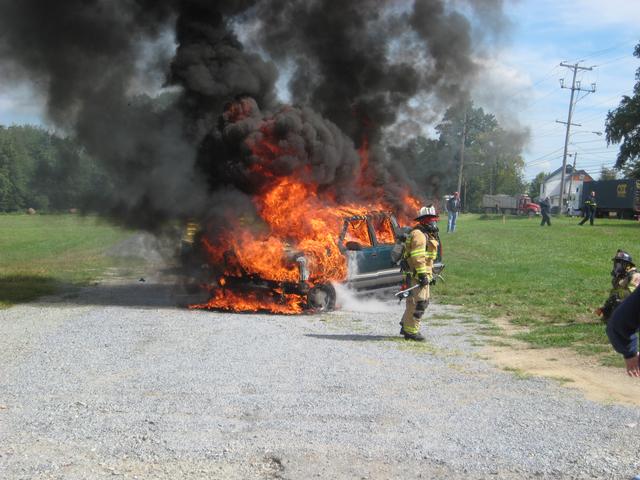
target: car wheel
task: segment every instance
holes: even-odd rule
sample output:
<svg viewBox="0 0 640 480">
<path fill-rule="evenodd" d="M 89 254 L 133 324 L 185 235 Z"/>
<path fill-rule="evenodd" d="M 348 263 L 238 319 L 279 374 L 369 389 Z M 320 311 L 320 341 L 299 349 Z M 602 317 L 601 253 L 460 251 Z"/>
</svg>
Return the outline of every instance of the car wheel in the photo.
<svg viewBox="0 0 640 480">
<path fill-rule="evenodd" d="M 314 312 L 323 312 L 335 310 L 336 294 L 334 287 L 329 284 L 323 284 L 321 285 L 317 285 L 310 289 L 307 295 L 307 305 L 308 309 Z"/>
</svg>

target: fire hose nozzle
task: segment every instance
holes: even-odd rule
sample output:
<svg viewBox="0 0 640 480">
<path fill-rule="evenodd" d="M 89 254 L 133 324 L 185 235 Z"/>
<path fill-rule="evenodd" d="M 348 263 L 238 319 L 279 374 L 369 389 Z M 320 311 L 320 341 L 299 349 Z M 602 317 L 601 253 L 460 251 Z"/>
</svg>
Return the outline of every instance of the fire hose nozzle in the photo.
<svg viewBox="0 0 640 480">
<path fill-rule="evenodd" d="M 409 292 L 421 286 L 418 284 L 417 284 L 411 287 L 400 291 L 396 293 L 395 292 L 395 296 L 403 298 L 406 298 L 409 294 Z"/>
<path fill-rule="evenodd" d="M 394 296 L 398 297 L 400 301 L 401 300 L 408 297 L 411 291 L 422 286 L 419 284 L 414 285 L 414 286 L 407 288 L 395 293 Z M 435 274 L 433 278 L 437 278 L 443 282 L 444 282 L 444 278 L 439 274 Z"/>
</svg>

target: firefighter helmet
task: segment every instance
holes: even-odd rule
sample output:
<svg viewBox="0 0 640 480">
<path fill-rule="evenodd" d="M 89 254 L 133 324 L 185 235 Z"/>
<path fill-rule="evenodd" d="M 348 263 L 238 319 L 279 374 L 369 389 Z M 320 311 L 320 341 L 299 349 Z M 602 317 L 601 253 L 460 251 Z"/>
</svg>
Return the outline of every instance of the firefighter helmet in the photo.
<svg viewBox="0 0 640 480">
<path fill-rule="evenodd" d="M 632 259 L 631 255 L 630 255 L 626 252 L 622 250 L 618 250 L 615 255 L 612 259 L 613 262 L 626 262 L 634 266 L 635 266 Z"/>
<path fill-rule="evenodd" d="M 426 217 L 437 217 L 437 214 L 434 206 L 432 205 L 428 205 L 430 206 L 425 206 L 421 207 L 415 219 L 417 221 L 422 219 Z"/>
</svg>

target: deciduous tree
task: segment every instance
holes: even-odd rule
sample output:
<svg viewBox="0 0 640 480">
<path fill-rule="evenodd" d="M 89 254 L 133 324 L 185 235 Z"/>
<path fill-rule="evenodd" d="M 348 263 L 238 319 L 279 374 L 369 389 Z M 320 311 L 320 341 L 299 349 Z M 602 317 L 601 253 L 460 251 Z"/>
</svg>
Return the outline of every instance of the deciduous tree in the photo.
<svg viewBox="0 0 640 480">
<path fill-rule="evenodd" d="M 617 157 L 616 168 L 627 167 L 629 173 L 633 174 L 636 178 L 640 178 L 640 166 L 637 164 L 640 159 L 640 68 L 638 68 L 635 75 L 636 83 L 635 83 L 632 96 L 623 96 L 618 107 L 614 110 L 608 112 L 605 128 L 606 137 L 608 144 L 616 144 L 620 143 L 620 149 Z M 640 43 L 635 47 L 634 56 L 640 58 Z"/>
<path fill-rule="evenodd" d="M 617 179 L 617 171 L 613 168 L 607 168 L 603 166 L 601 169 L 600 174 L 599 180 L 613 180 Z"/>
</svg>

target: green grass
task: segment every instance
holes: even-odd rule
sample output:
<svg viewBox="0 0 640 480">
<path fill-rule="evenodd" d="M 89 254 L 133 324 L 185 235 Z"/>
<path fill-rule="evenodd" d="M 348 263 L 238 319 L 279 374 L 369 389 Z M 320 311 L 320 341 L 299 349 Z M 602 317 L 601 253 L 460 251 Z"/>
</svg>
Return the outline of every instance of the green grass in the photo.
<svg viewBox="0 0 640 480">
<path fill-rule="evenodd" d="M 622 357 L 614 352 L 610 352 L 605 355 L 601 356 L 599 360 L 602 365 L 617 368 L 624 367 L 625 363 Z"/>
<path fill-rule="evenodd" d="M 446 283 L 438 283 L 433 292 L 441 303 L 459 305 L 470 311 L 492 318 L 505 318 L 515 325 L 527 327 L 527 332 L 517 335 L 518 339 L 526 341 L 536 347 L 570 347 L 581 353 L 600 354 L 607 348 L 608 343 L 603 326 L 592 313 L 607 297 L 610 284 L 611 259 L 617 249 L 622 248 L 640 258 L 640 223 L 633 221 L 622 221 L 614 219 L 596 219 L 596 226 L 577 226 L 579 219 L 552 217 L 552 227 L 539 227 L 540 219 L 507 216 L 504 224 L 501 216 L 461 215 L 455 234 L 442 233 Z M 489 327 L 484 333 L 493 333 Z"/>
<path fill-rule="evenodd" d="M 509 342 L 497 339 L 493 339 L 491 340 L 487 340 L 486 343 L 488 345 L 498 347 L 512 347 L 513 345 Z"/>
<path fill-rule="evenodd" d="M 515 378 L 522 380 L 526 380 L 534 377 L 530 374 L 518 368 L 508 367 L 504 367 L 503 370 L 509 372 L 513 374 Z"/>
<path fill-rule="evenodd" d="M 558 382 L 561 384 L 567 384 L 572 383 L 575 381 L 572 379 L 567 377 L 563 377 L 559 376 L 561 377 L 547 377 L 550 378 L 550 379 Z"/>
<path fill-rule="evenodd" d="M 116 260 L 103 254 L 110 247 L 131 233 L 99 221 L 94 217 L 82 217 L 75 215 L 0 215 L 0 308 L 32 300 L 41 296 L 54 293 L 67 286 L 82 285 L 98 277 L 109 267 L 118 264 Z"/>
</svg>

